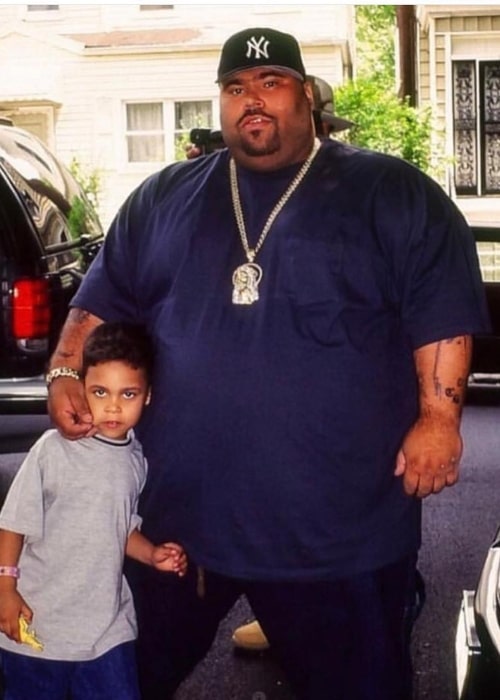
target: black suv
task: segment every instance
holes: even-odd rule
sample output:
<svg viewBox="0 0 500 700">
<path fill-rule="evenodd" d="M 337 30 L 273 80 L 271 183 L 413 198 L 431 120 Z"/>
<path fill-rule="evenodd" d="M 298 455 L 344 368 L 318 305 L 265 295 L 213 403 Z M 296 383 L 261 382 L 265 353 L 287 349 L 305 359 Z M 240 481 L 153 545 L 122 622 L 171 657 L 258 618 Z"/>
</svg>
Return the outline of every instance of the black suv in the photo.
<svg viewBox="0 0 500 700">
<path fill-rule="evenodd" d="M 41 141 L 31 134 L 13 126 L 6 119 L 0 122 L 0 413 L 40 413 L 45 411 L 46 393 L 42 377 L 67 313 L 69 301 L 75 292 L 90 262 L 95 256 L 103 240 L 103 231 L 93 208 L 82 189 L 68 170 L 48 150 Z"/>
</svg>

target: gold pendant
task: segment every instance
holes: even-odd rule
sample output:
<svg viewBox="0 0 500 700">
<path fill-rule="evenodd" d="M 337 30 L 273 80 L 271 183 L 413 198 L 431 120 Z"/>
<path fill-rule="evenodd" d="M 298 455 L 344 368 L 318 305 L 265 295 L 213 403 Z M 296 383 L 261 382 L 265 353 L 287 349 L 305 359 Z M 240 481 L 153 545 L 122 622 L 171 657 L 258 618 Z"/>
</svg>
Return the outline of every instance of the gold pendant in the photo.
<svg viewBox="0 0 500 700">
<path fill-rule="evenodd" d="M 250 305 L 259 299 L 258 286 L 261 280 L 263 272 L 261 267 L 254 263 L 244 263 L 235 269 L 232 279 L 233 283 L 232 303 L 237 304 Z"/>
</svg>

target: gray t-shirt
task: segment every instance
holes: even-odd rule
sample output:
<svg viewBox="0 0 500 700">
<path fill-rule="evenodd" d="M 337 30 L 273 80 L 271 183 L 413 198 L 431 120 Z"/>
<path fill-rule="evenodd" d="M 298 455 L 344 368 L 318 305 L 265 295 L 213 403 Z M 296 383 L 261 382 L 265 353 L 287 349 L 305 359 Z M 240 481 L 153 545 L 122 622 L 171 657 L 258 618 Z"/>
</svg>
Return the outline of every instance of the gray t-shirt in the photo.
<svg viewBox="0 0 500 700">
<path fill-rule="evenodd" d="M 137 631 L 132 595 L 123 574 L 123 565 L 127 536 L 141 522 L 137 512 L 137 501 L 145 482 L 147 465 L 140 445 L 132 430 L 125 441 L 113 441 L 100 437 L 84 438 L 77 441 L 66 440 L 55 430 L 48 430 L 33 446 L 14 479 L 0 514 L 0 528 L 24 534 L 25 540 L 19 563 L 21 575 L 18 581 L 18 590 L 34 612 L 33 627 L 44 646 L 41 653 L 24 644 L 17 644 L 0 633 L 0 648 L 30 656 L 49 659 L 80 661 L 96 658 L 115 646 L 135 638 Z"/>
</svg>

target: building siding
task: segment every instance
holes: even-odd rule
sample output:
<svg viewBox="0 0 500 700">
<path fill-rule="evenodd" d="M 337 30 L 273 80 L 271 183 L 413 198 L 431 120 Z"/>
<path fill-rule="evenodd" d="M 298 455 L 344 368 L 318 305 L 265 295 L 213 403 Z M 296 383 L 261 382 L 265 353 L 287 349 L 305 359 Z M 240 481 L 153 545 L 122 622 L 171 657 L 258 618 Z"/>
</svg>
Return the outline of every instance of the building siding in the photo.
<svg viewBox="0 0 500 700">
<path fill-rule="evenodd" d="M 419 79 L 419 106 L 432 106 L 435 130 L 433 141 L 436 162 L 444 162 L 449 164 L 442 176 L 442 183 L 451 195 L 455 197 L 453 182 L 453 92 L 451 78 L 451 61 L 461 58 L 467 60 L 500 60 L 500 6 L 459 5 L 437 6 L 417 6 L 417 17 L 419 25 L 417 50 Z M 492 195 L 456 197 L 457 203 L 469 220 L 497 221 L 500 198 Z"/>
<path fill-rule="evenodd" d="M 109 224 L 119 205 L 142 180 L 160 167 L 160 163 L 130 164 L 125 163 L 124 103 L 160 100 L 171 106 L 176 101 L 208 100 L 213 103 L 214 125 L 218 125 L 218 86 L 214 83 L 221 43 L 232 33 L 246 26 L 271 26 L 294 34 L 301 43 L 305 65 L 309 73 L 319 75 L 335 86 L 341 83 L 350 71 L 354 16 L 352 6 L 298 5 L 189 5 L 175 6 L 173 11 L 140 12 L 137 5 L 61 5 L 58 12 L 26 12 L 26 6 L 0 5 L 0 62 L 2 66 L 2 80 L 0 84 L 0 115 L 9 116 L 14 120 L 22 111 L 25 124 L 30 123 L 29 112 L 45 108 L 53 110 L 53 133 L 47 134 L 47 142 L 68 165 L 74 157 L 86 171 L 99 171 L 102 183 L 100 214 L 105 226 Z M 160 46 L 123 46 L 84 48 L 98 40 L 125 38 L 128 31 L 143 37 L 160 29 L 177 38 L 177 43 Z"/>
</svg>

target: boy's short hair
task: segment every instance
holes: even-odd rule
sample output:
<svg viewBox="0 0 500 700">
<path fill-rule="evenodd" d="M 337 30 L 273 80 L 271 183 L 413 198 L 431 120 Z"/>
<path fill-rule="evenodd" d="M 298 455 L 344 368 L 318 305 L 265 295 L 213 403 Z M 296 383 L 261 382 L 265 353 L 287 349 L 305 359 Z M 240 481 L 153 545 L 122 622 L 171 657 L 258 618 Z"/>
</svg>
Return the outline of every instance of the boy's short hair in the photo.
<svg viewBox="0 0 500 700">
<path fill-rule="evenodd" d="M 151 382 L 153 366 L 153 346 L 150 338 L 143 326 L 124 322 L 107 322 L 96 327 L 89 335 L 84 344 L 81 376 L 85 377 L 89 367 L 95 366 L 101 363 L 113 361 L 121 361 L 136 369 L 143 369 L 149 384 Z"/>
</svg>

